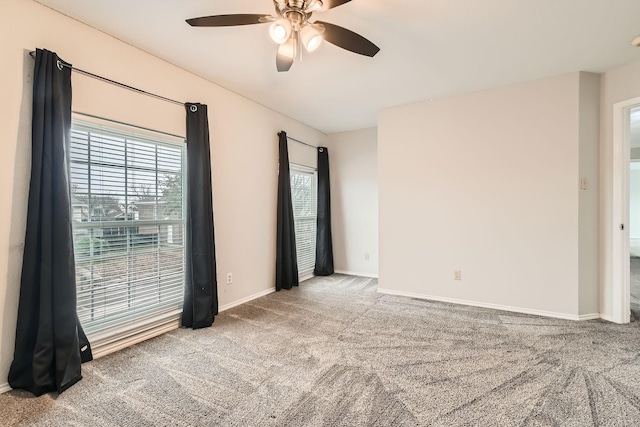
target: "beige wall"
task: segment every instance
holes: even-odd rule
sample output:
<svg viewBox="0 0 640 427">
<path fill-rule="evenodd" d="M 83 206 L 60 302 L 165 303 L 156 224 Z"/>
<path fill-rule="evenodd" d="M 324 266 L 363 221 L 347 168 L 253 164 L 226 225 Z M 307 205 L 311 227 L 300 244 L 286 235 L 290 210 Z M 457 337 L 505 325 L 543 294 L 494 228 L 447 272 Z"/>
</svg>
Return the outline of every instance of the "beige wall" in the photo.
<svg viewBox="0 0 640 427">
<path fill-rule="evenodd" d="M 581 312 L 579 306 L 580 244 L 580 172 L 597 180 L 597 172 L 586 169 L 592 160 L 580 158 L 581 72 L 433 101 L 393 108 L 380 112 L 378 125 L 380 208 L 380 246 L 379 285 L 382 291 L 571 318 L 593 313 Z M 462 281 L 454 281 L 454 270 L 462 270 Z M 583 98 L 595 102 L 592 91 Z M 583 84 L 592 90 L 593 82 Z"/>
<path fill-rule="evenodd" d="M 579 314 L 584 315 L 599 313 L 599 206 L 599 164 L 600 98 L 600 75 L 581 72 L 579 78 L 579 177 L 586 180 L 586 188 L 579 189 L 579 286 L 580 290 L 579 301 Z"/>
<path fill-rule="evenodd" d="M 317 165 L 317 151 L 316 149 L 289 139 L 288 144 L 288 149 L 289 159 L 290 163 L 292 163 L 316 169 Z M 296 138 L 303 142 L 307 143 L 304 139 Z M 294 137 L 293 134 L 289 136 Z"/>
<path fill-rule="evenodd" d="M 274 288 L 277 163 L 277 132 L 283 129 L 290 135 L 313 145 L 322 145 L 324 134 L 195 76 L 80 23 L 29 0 L 3 0 L 0 6 L 0 53 L 3 59 L 0 69 L 0 92 L 4 96 L 0 108 L 0 202 L 2 206 L 0 224 L 0 388 L 6 380 L 9 365 L 12 359 L 24 235 L 30 164 L 30 104 L 33 61 L 26 52 L 39 46 L 57 52 L 62 58 L 78 67 L 139 88 L 181 101 L 201 102 L 209 105 L 217 253 L 218 259 L 220 305 L 223 306 Z M 185 113 L 183 108 L 97 82 L 73 73 L 73 109 L 79 111 L 184 136 Z M 227 272 L 233 272 L 234 284 L 227 287 L 224 278 Z"/>
<path fill-rule="evenodd" d="M 602 75 L 601 92 L 601 102 L 600 165 L 600 216 L 601 220 L 600 237 L 600 255 L 601 259 L 600 268 L 601 287 L 600 292 L 600 311 L 604 318 L 611 318 L 613 311 L 612 257 L 613 247 L 612 243 L 613 233 L 613 185 L 612 181 L 613 173 L 613 107 L 615 103 L 638 97 L 640 97 L 640 61 L 635 62 L 609 71 Z"/>
<path fill-rule="evenodd" d="M 326 142 L 329 152 L 332 205 L 332 230 L 335 268 L 337 272 L 367 276 L 378 277 L 378 215 L 377 128 L 348 132 L 328 135 Z"/>
</svg>

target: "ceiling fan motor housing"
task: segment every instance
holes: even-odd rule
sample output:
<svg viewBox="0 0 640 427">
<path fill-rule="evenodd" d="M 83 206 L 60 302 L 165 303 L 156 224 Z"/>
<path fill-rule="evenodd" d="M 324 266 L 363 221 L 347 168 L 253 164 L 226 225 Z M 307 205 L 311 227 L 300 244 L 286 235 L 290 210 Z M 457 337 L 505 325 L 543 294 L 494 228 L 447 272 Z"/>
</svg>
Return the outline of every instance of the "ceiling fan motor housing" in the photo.
<svg viewBox="0 0 640 427">
<path fill-rule="evenodd" d="M 291 22 L 292 26 L 293 26 L 297 32 L 305 21 L 306 21 L 307 17 L 301 10 L 289 9 L 284 12 L 284 17 Z"/>
<path fill-rule="evenodd" d="M 187 19 L 186 22 L 193 27 L 223 27 L 270 23 L 270 37 L 279 45 L 276 57 L 277 71 L 288 71 L 295 60 L 301 43 L 310 52 L 316 50 L 322 40 L 354 53 L 370 57 L 375 56 L 380 50 L 376 45 L 362 36 L 347 29 L 327 22 L 319 21 L 311 22 L 309 21 L 315 11 L 333 9 L 353 0 L 273 0 L 276 16 L 260 14 L 238 14 L 216 15 Z"/>
</svg>

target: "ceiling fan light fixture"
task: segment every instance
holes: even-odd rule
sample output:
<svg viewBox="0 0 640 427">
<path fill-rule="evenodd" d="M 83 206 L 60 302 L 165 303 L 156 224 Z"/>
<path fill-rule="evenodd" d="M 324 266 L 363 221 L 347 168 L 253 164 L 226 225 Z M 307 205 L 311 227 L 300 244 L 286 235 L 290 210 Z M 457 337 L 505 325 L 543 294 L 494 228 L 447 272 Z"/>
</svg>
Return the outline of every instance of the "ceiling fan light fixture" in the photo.
<svg viewBox="0 0 640 427">
<path fill-rule="evenodd" d="M 301 30 L 300 35 L 303 44 L 308 52 L 313 52 L 319 47 L 322 42 L 323 38 L 324 27 L 313 25 L 307 25 Z"/>
<path fill-rule="evenodd" d="M 301 61 L 304 51 L 312 52 L 320 46 L 323 40 L 338 47 L 357 54 L 373 58 L 381 49 L 364 37 L 350 30 L 328 22 L 318 21 L 311 22 L 312 16 L 317 10 L 328 10 L 348 3 L 353 0 L 272 0 L 275 11 L 274 15 L 256 14 L 232 14 L 205 16 L 185 20 L 192 27 L 226 27 L 270 23 L 269 32 L 270 36 L 277 45 L 276 58 L 276 68 L 278 72 L 285 72 L 289 70 L 295 61 Z"/>
<path fill-rule="evenodd" d="M 292 27 L 289 21 L 285 19 L 281 19 L 272 23 L 270 27 L 270 35 L 274 42 L 281 44 L 285 43 L 289 39 L 291 35 Z"/>
<path fill-rule="evenodd" d="M 288 5 L 288 0 L 275 0 L 283 9 L 287 7 Z"/>
<path fill-rule="evenodd" d="M 320 0 L 310 0 L 305 3 L 305 13 L 310 13 L 318 10 L 322 8 L 324 3 Z"/>
<path fill-rule="evenodd" d="M 638 36 L 637 36 L 631 41 L 631 45 L 635 47 L 640 47 L 640 35 Z"/>
</svg>

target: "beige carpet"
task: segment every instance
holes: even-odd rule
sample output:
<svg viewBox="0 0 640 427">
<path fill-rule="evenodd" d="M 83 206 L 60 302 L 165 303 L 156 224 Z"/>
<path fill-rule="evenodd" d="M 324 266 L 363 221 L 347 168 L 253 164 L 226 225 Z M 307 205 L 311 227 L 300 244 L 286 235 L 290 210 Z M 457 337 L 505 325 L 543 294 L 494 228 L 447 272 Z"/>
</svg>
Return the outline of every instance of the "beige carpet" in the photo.
<svg viewBox="0 0 640 427">
<path fill-rule="evenodd" d="M 85 379 L 61 395 L 36 398 L 17 390 L 0 396 L 0 425 L 5 426 L 403 426 L 640 426 L 640 329 L 637 322 L 622 326 L 601 321 L 573 322 L 376 294 L 376 280 L 337 275 L 303 282 L 300 288 L 271 295 L 222 313 L 211 329 L 175 331 L 83 366 Z"/>
</svg>

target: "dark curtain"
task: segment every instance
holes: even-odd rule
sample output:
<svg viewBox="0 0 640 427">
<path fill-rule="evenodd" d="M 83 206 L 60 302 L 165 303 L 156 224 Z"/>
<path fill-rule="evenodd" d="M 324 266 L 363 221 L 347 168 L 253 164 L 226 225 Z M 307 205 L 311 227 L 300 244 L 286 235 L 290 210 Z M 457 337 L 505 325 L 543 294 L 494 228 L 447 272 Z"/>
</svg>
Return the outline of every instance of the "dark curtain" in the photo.
<svg viewBox="0 0 640 427">
<path fill-rule="evenodd" d="M 277 218 L 276 266 L 276 290 L 289 289 L 299 285 L 293 211 L 291 194 L 290 173 L 288 151 L 288 145 L 286 132 L 282 131 L 279 134 L 279 158 L 278 181 Z"/>
<path fill-rule="evenodd" d="M 90 346 L 78 320 L 76 306 L 75 264 L 73 247 L 71 201 L 68 170 L 71 115 L 71 67 L 59 58 L 55 53 L 38 49 L 36 53 L 33 84 L 32 137 L 32 160 L 26 231 L 19 302 L 14 358 L 10 368 L 8 380 L 11 387 L 27 390 L 37 395 L 55 391 L 61 393 L 81 379 L 81 363 L 92 359 Z"/>
<path fill-rule="evenodd" d="M 210 146 L 207 105 L 186 103 L 187 163 L 188 179 L 187 184 L 186 281 L 182 320 L 182 325 L 196 329 L 211 326 L 218 311 L 217 280 L 211 177 Z"/>
<path fill-rule="evenodd" d="M 329 162 L 328 151 L 326 147 L 318 147 L 318 158 L 317 162 L 318 182 L 317 213 L 316 259 L 315 263 L 314 274 L 320 276 L 327 276 L 334 273 L 333 253 L 331 227 L 331 206 L 330 193 Z"/>
</svg>

